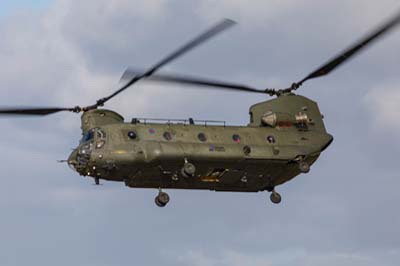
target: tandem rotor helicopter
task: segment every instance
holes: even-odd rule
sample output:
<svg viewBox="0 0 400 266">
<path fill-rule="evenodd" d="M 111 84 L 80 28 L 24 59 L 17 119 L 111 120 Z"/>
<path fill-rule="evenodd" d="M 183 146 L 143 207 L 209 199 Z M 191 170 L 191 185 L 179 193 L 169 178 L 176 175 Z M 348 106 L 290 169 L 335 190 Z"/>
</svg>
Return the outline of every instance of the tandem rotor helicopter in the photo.
<svg viewBox="0 0 400 266">
<path fill-rule="evenodd" d="M 328 74 L 374 41 L 381 37 L 400 22 L 400 13 L 391 19 L 298 82 L 285 89 L 266 89 L 262 90 L 239 84 L 209 80 L 201 78 L 178 75 L 156 75 L 159 69 L 195 47 L 234 25 L 232 20 L 224 20 L 211 28 L 165 58 L 146 71 L 135 71 L 129 68 L 123 76 L 124 85 L 109 96 L 99 99 L 95 104 L 84 107 L 60 108 L 0 108 L 0 115 L 20 115 L 43 116 L 63 111 L 82 113 L 81 120 L 82 137 L 79 144 L 66 161 L 79 175 L 93 177 L 97 185 L 102 180 L 125 182 L 126 186 L 134 188 L 152 188 L 160 190 L 154 201 L 160 207 L 166 206 L 171 197 L 161 189 L 202 189 L 218 191 L 256 192 L 265 191 L 271 192 L 270 198 L 273 203 L 281 203 L 281 197 L 275 188 L 299 175 L 310 171 L 310 167 L 333 141 L 333 137 L 326 131 L 321 113 L 316 102 L 294 93 L 305 82 Z M 219 89 L 266 94 L 277 98 L 255 104 L 250 107 L 250 123 L 244 126 L 227 126 L 225 122 L 169 119 L 134 119 L 125 123 L 123 117 L 114 111 L 98 108 L 140 80 L 149 80 L 212 87 Z"/>
</svg>

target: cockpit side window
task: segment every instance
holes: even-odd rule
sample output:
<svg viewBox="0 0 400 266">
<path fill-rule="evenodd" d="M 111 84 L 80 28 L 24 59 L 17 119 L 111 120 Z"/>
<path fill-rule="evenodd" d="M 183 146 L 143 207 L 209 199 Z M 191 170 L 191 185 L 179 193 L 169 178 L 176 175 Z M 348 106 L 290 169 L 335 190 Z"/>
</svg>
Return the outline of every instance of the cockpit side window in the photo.
<svg viewBox="0 0 400 266">
<path fill-rule="evenodd" d="M 93 139 L 94 137 L 94 131 L 93 129 L 88 131 L 83 135 L 81 142 L 82 143 L 88 142 L 89 141 Z"/>
<path fill-rule="evenodd" d="M 104 139 L 106 138 L 106 134 L 102 129 L 98 128 L 96 130 L 97 138 L 100 139 Z"/>
<path fill-rule="evenodd" d="M 84 134 L 81 140 L 81 143 L 85 143 L 91 141 L 95 138 L 97 139 L 95 140 L 105 140 L 106 136 L 106 135 L 105 131 L 99 128 L 94 128 L 92 129 L 91 129 Z"/>
</svg>

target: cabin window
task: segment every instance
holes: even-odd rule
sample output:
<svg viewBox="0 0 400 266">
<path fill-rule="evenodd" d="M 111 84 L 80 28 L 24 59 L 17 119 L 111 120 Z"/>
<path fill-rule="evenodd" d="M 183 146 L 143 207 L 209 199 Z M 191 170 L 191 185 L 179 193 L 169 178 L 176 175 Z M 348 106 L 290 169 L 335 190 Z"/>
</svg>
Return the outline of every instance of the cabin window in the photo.
<svg viewBox="0 0 400 266">
<path fill-rule="evenodd" d="M 237 143 L 240 143 L 241 142 L 241 138 L 238 134 L 234 134 L 232 137 L 233 141 Z"/>
<path fill-rule="evenodd" d="M 104 139 L 106 138 L 106 134 L 102 129 L 98 128 L 96 132 L 98 140 L 99 139 Z"/>
<path fill-rule="evenodd" d="M 208 141 L 207 140 L 207 138 L 205 134 L 203 133 L 199 133 L 198 135 L 198 139 L 202 142 Z"/>
<path fill-rule="evenodd" d="M 130 139 L 133 140 L 137 139 L 137 133 L 133 131 L 129 131 L 128 134 L 127 134 Z"/>
<path fill-rule="evenodd" d="M 274 136 L 270 135 L 266 137 L 266 139 L 269 143 L 274 144 L 276 141 Z"/>
<path fill-rule="evenodd" d="M 169 132 L 164 132 L 163 136 L 165 140 L 170 141 L 172 140 L 172 134 Z"/>
<path fill-rule="evenodd" d="M 81 142 L 82 143 L 88 142 L 89 141 L 93 139 L 94 137 L 94 129 L 92 129 L 88 131 L 83 135 Z"/>
</svg>

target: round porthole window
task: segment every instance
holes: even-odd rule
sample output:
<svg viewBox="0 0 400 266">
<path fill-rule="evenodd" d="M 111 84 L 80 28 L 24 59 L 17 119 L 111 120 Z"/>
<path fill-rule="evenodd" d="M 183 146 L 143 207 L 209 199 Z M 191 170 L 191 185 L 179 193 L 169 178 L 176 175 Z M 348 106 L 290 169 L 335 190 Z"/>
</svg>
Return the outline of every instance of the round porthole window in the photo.
<svg viewBox="0 0 400 266">
<path fill-rule="evenodd" d="M 241 141 L 241 139 L 239 135 L 235 134 L 232 136 L 233 141 L 237 143 L 240 143 Z"/>
<path fill-rule="evenodd" d="M 198 134 L 198 138 L 201 142 L 205 142 L 207 139 L 206 135 L 204 133 L 200 133 Z"/>
<path fill-rule="evenodd" d="M 163 136 L 165 140 L 169 141 L 172 140 L 172 134 L 169 132 L 164 132 Z"/>
<path fill-rule="evenodd" d="M 266 136 L 268 137 L 266 138 L 269 143 L 274 144 L 276 141 L 274 137 L 275 136 L 268 135 L 270 136 Z"/>
<path fill-rule="evenodd" d="M 136 132 L 132 131 L 129 131 L 128 133 L 128 137 L 133 140 L 134 140 L 138 137 L 137 136 Z"/>
</svg>

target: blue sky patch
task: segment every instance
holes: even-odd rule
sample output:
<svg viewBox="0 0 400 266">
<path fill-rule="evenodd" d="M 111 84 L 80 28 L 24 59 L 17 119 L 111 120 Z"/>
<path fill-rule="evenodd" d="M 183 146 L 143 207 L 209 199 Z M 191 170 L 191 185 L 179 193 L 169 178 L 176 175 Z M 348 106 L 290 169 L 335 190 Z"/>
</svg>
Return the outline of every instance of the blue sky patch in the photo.
<svg viewBox="0 0 400 266">
<path fill-rule="evenodd" d="M 3 16 L 11 13 L 19 9 L 32 9 L 43 8 L 49 5 L 52 1 L 53 0 L 3 0 L 1 1 L 0 2 L 0 16 Z"/>
</svg>

